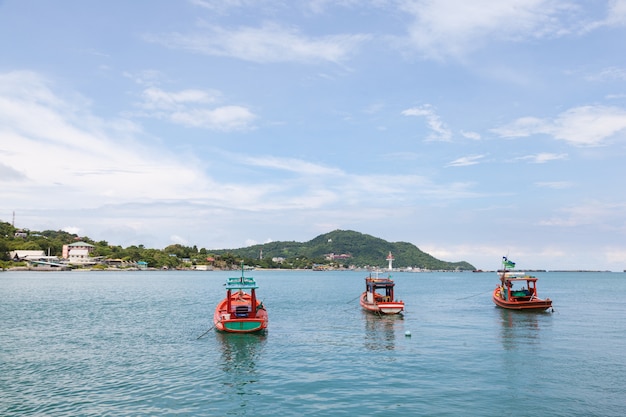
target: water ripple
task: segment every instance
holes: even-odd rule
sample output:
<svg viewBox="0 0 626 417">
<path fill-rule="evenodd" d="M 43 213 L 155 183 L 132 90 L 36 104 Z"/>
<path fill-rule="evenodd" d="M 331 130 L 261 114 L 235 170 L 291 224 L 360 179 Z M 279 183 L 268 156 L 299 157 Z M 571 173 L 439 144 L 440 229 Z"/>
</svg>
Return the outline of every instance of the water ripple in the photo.
<svg viewBox="0 0 626 417">
<path fill-rule="evenodd" d="M 459 274 L 397 274 L 394 278 L 408 309 L 404 317 L 378 317 L 362 312 L 357 303 L 349 303 L 361 290 L 363 278 L 359 273 L 319 273 L 258 271 L 259 292 L 270 312 L 270 327 L 266 335 L 226 335 L 211 331 L 198 341 L 197 337 L 211 327 L 212 308 L 222 296 L 224 273 L 94 274 L 70 272 L 54 274 L 0 273 L 0 416 L 162 416 L 337 415 L 400 416 L 515 415 L 530 404 L 534 415 L 621 416 L 626 370 L 623 352 L 626 347 L 626 305 L 610 301 L 604 311 L 602 286 L 617 291 L 626 290 L 626 283 L 606 275 L 593 276 L 595 289 L 584 299 L 592 304 L 583 316 L 579 311 L 579 293 L 553 281 L 566 278 L 552 274 L 541 291 L 558 299 L 560 314 L 519 314 L 494 308 L 488 296 L 468 299 L 462 306 L 449 297 L 450 283 L 458 283 Z M 472 288 L 493 288 L 494 276 L 472 274 Z M 566 276 L 570 283 L 585 282 L 587 275 Z"/>
</svg>

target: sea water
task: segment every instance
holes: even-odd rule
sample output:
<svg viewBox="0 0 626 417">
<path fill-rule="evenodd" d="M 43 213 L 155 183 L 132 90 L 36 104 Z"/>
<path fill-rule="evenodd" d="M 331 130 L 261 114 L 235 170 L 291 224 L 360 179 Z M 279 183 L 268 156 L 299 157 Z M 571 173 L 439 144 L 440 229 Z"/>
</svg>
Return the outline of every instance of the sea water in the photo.
<svg viewBox="0 0 626 417">
<path fill-rule="evenodd" d="M 404 316 L 380 317 L 362 311 L 357 300 L 364 287 L 365 272 L 249 271 L 259 284 L 258 295 L 269 312 L 269 327 L 265 335 L 220 334 L 211 328 L 214 307 L 225 294 L 223 284 L 228 276 L 238 276 L 238 272 L 175 271 L 95 272 L 0 272 L 0 416 L 433 416 L 623 416 L 626 408 L 626 273 L 537 273 L 539 296 L 553 299 L 554 312 L 526 313 L 495 308 L 490 295 L 498 280 L 496 273 L 393 273 L 397 297 L 406 303 Z"/>
</svg>

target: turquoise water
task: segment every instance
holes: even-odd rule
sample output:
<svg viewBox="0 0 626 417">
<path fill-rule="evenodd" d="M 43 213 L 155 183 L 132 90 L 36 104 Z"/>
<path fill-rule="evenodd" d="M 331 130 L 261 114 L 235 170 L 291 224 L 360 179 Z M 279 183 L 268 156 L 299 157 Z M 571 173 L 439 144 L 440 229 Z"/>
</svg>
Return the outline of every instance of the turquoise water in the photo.
<svg viewBox="0 0 626 417">
<path fill-rule="evenodd" d="M 621 294 L 626 293 L 626 273 L 537 273 L 539 296 L 554 299 L 554 313 L 519 313 L 494 308 L 490 295 L 497 282 L 496 273 L 395 273 L 396 295 L 407 303 L 405 317 L 378 317 L 362 312 L 356 299 L 363 290 L 365 272 L 317 272 L 251 271 L 260 286 L 258 293 L 268 310 L 270 321 L 267 335 L 225 335 L 211 331 L 198 339 L 212 324 L 213 307 L 224 296 L 224 280 L 234 272 L 4 272 L 0 273 L 0 416 L 299 416 L 419 416 L 623 416 L 626 403 L 626 304 Z"/>
</svg>

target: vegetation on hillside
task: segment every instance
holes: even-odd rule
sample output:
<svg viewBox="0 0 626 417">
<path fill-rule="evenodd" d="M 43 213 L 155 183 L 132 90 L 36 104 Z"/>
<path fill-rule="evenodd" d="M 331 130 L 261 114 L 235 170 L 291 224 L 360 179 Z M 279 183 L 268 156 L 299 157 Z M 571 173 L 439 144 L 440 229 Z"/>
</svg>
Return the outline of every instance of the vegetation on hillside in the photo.
<svg viewBox="0 0 626 417">
<path fill-rule="evenodd" d="M 344 230 L 337 230 L 318 236 L 310 241 L 302 243 L 291 241 L 274 242 L 256 245 L 244 248 L 216 251 L 215 254 L 231 253 L 248 259 L 258 259 L 262 253 L 263 258 L 273 258 L 298 259 L 321 264 L 332 262 L 326 259 L 328 254 L 343 255 L 351 255 L 346 259 L 338 260 L 334 262 L 345 266 L 354 265 L 361 267 L 387 267 L 386 257 L 391 250 L 395 259 L 393 265 L 398 268 L 405 268 L 410 267 L 433 270 L 471 270 L 475 269 L 472 265 L 466 262 L 448 262 L 437 259 L 422 251 L 414 245 L 406 242 L 388 242 L 382 239 L 354 231 Z"/>
<path fill-rule="evenodd" d="M 348 267 L 385 267 L 387 254 L 391 251 L 395 258 L 394 267 L 403 268 L 410 267 L 434 270 L 474 270 L 473 266 L 466 262 L 447 262 L 439 260 L 423 252 L 414 245 L 404 242 L 391 243 L 375 237 L 357 232 L 337 230 L 319 236 L 310 241 L 302 243 L 293 241 L 274 242 L 236 249 L 210 250 L 177 244 L 168 246 L 162 250 L 146 248 L 142 245 L 125 247 L 111 245 L 106 241 L 97 241 L 62 231 L 47 231 L 39 232 L 17 229 L 9 223 L 0 222 L 0 267 L 7 268 L 11 263 L 9 252 L 15 250 L 40 250 L 51 256 L 61 257 L 63 245 L 81 241 L 94 245 L 92 256 L 104 259 L 117 259 L 132 263 L 142 261 L 147 262 L 149 267 L 174 269 L 192 267 L 196 265 L 208 265 L 222 269 L 237 269 L 242 260 L 246 265 L 264 268 L 309 269 L 319 266 Z M 349 257 L 336 259 L 329 258 L 328 254 L 349 255 Z M 24 232 L 16 237 L 17 231 Z"/>
</svg>

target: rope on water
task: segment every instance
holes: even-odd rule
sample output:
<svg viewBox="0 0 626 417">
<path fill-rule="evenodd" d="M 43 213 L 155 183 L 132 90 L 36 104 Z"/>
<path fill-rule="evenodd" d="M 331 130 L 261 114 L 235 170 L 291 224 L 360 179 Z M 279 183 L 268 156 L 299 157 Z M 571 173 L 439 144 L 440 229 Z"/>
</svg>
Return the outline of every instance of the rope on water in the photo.
<svg viewBox="0 0 626 417">
<path fill-rule="evenodd" d="M 470 298 L 481 295 L 494 291 L 495 290 L 490 290 L 483 292 L 460 298 L 455 299 L 457 300 L 461 300 Z"/>
</svg>

